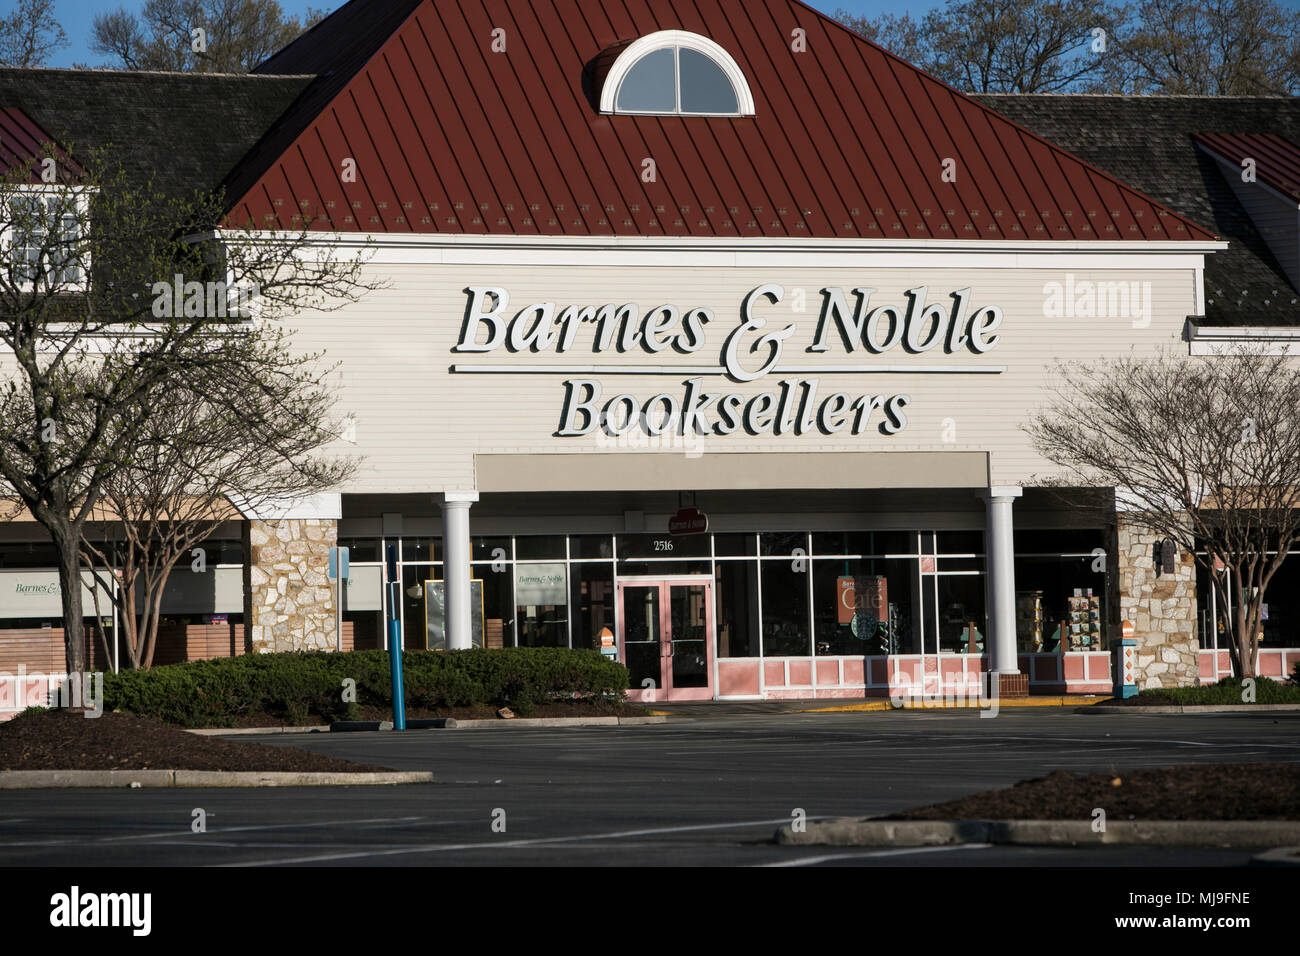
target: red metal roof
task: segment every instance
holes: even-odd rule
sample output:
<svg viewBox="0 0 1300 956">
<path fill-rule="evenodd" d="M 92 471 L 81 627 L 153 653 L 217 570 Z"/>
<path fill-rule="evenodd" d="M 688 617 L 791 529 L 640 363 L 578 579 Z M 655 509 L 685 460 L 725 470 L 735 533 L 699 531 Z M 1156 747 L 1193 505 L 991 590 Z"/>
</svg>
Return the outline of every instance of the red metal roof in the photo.
<svg viewBox="0 0 1300 956">
<path fill-rule="evenodd" d="M 73 183 L 85 174 L 81 166 L 20 108 L 0 108 L 0 169 L 7 173 L 21 169 L 30 163 L 30 183 L 41 183 L 41 161 L 49 155 L 56 159 L 57 182 L 65 184 Z"/>
<path fill-rule="evenodd" d="M 1265 183 L 1293 199 L 1300 200 L 1300 148 L 1277 134 L 1197 134 L 1193 138 L 1213 153 L 1239 168 L 1245 159 L 1254 159 L 1257 181 Z"/>
<path fill-rule="evenodd" d="M 399 4 L 354 0 L 259 68 L 258 72 L 325 73 L 247 160 L 232 194 L 231 221 L 292 230 L 317 211 L 336 229 L 359 232 L 661 236 L 1084 240 L 1212 239 L 1213 234 L 886 52 L 796 0 L 404 0 Z M 706 35 L 726 49 L 743 69 L 755 99 L 756 116 L 743 118 L 601 115 L 592 75 L 596 58 L 615 45 L 666 28 Z M 404 17 L 394 30 L 374 26 L 396 8 Z M 356 182 L 341 181 L 344 159 L 356 160 Z M 495 29 L 505 30 L 506 52 L 491 52 Z M 792 49 L 795 29 L 805 30 L 806 52 Z M 653 182 L 642 179 L 645 158 L 656 163 Z M 954 160 L 955 183 L 943 180 L 946 159 Z"/>
</svg>

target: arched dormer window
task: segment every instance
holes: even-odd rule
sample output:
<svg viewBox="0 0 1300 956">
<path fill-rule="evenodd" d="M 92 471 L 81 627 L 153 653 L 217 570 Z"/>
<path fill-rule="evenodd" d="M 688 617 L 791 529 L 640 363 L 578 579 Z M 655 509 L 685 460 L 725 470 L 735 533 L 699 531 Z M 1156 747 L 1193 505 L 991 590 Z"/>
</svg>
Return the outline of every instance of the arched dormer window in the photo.
<svg viewBox="0 0 1300 956">
<path fill-rule="evenodd" d="M 743 74 L 731 55 L 714 41 L 700 35 L 678 30 L 668 30 L 647 35 L 631 43 L 621 52 L 608 71 L 601 90 L 600 112 L 663 115 L 744 116 L 755 114 L 753 98 Z"/>
</svg>

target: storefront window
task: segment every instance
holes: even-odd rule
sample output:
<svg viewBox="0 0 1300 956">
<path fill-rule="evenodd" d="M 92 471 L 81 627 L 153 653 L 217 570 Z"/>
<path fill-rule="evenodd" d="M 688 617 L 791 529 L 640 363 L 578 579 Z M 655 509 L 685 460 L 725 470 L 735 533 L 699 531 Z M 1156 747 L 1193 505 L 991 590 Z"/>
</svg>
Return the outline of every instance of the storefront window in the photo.
<svg viewBox="0 0 1300 956">
<path fill-rule="evenodd" d="M 808 558 L 789 560 L 765 560 L 761 562 L 763 654 L 767 657 L 796 656 L 808 656 L 811 652 L 808 611 L 808 579 L 810 571 Z"/>
<path fill-rule="evenodd" d="M 338 542 L 340 547 L 347 547 L 349 551 L 349 562 L 354 564 L 364 562 L 379 562 L 383 560 L 380 551 L 380 543 L 378 539 L 370 538 L 340 538 Z"/>
<path fill-rule="evenodd" d="M 757 544 L 756 535 L 751 533 L 730 533 L 714 535 L 714 542 L 715 554 L 720 557 L 724 556 L 751 557 L 757 555 Z"/>
<path fill-rule="evenodd" d="M 774 532 L 759 534 L 760 553 L 765 556 L 788 556 L 792 558 L 809 554 L 809 546 L 808 535 L 803 532 Z"/>
<path fill-rule="evenodd" d="M 906 559 L 826 560 L 813 561 L 813 612 L 816 653 L 820 655 L 879 655 L 906 652 L 917 643 L 913 612 L 915 561 Z"/>
<path fill-rule="evenodd" d="M 200 546 L 204 552 L 204 559 L 207 565 L 233 565 L 242 567 L 244 560 L 242 544 L 239 540 L 223 540 L 209 539 Z"/>
<path fill-rule="evenodd" d="M 382 568 L 378 566 L 353 566 L 344 591 L 343 620 L 352 624 L 354 649 L 382 649 L 386 647 L 386 632 L 382 609 Z"/>
<path fill-rule="evenodd" d="M 518 642 L 520 646 L 539 647 L 569 647 L 568 624 L 568 606 L 569 596 L 567 568 L 565 563 L 522 563 L 515 566 L 515 614 Z"/>
<path fill-rule="evenodd" d="M 16 568 L 20 569 L 41 568 L 58 568 L 60 563 L 57 552 L 53 545 L 48 543 L 7 543 L 0 546 L 0 568 Z"/>
<path fill-rule="evenodd" d="M 574 648 L 600 650 L 602 631 L 607 629 L 611 635 L 615 635 L 615 597 L 613 567 L 611 563 L 585 563 L 572 566 L 571 585 L 571 605 L 573 609 L 572 644 Z"/>
<path fill-rule="evenodd" d="M 986 653 L 985 580 L 983 575 L 952 575 L 938 574 L 936 582 L 938 632 L 938 645 L 940 653 Z"/>
<path fill-rule="evenodd" d="M 1292 551 L 1274 574 L 1266 589 L 1263 607 L 1261 647 L 1300 647 L 1300 608 L 1296 596 L 1300 591 L 1300 554 Z M 1218 593 L 1213 593 L 1208 573 L 1202 566 L 1200 554 L 1197 565 L 1197 607 L 1201 636 L 1201 647 L 1212 648 L 1215 637 L 1207 630 L 1217 613 L 1217 640 L 1219 649 L 1227 649 L 1230 645 L 1228 631 L 1236 610 L 1236 601 L 1240 599 L 1239 589 L 1228 586 L 1229 600 L 1228 607 Z M 1230 577 L 1231 572 L 1220 572 Z"/>
<path fill-rule="evenodd" d="M 1083 549 L 1083 553 L 1034 555 L 1018 554 L 1015 560 L 1017 649 L 1023 653 L 1044 652 L 1053 653 L 1075 650 L 1104 650 L 1108 644 L 1106 637 L 1106 577 L 1104 555 L 1092 553 L 1092 547 L 1101 548 L 1101 532 L 1091 532 L 1085 539 L 1075 530 L 1069 545 Z M 1048 540 L 1056 540 L 1057 532 L 1050 532 Z"/>
<path fill-rule="evenodd" d="M 401 547 L 401 560 L 406 563 L 419 562 L 439 562 L 443 559 L 442 538 L 408 538 L 402 538 Z M 350 560 L 355 560 L 350 554 Z"/>
<path fill-rule="evenodd" d="M 1196 556 L 1195 574 L 1197 601 L 1197 635 L 1199 648 L 1212 649 L 1215 645 L 1215 629 L 1214 609 L 1217 603 L 1217 596 L 1213 595 L 1213 587 L 1208 569 L 1205 565 L 1205 554 L 1201 553 Z"/>
<path fill-rule="evenodd" d="M 487 649 L 514 646 L 514 627 L 513 568 L 508 564 L 476 563 L 472 565 L 472 577 L 482 581 L 484 625 L 484 642 Z"/>
<path fill-rule="evenodd" d="M 937 546 L 937 553 L 942 555 L 949 554 L 982 555 L 984 551 L 983 531 L 940 531 L 935 534 Z"/>
<path fill-rule="evenodd" d="M 715 617 L 719 656 L 725 658 L 760 657 L 759 603 L 758 598 L 758 561 L 736 561 L 717 561 L 715 575 Z"/>
<path fill-rule="evenodd" d="M 864 556 L 895 554 L 914 554 L 916 545 L 914 532 L 896 531 L 863 531 L 859 532 L 813 532 L 812 537 L 812 554 L 820 556 L 828 555 L 835 556 L 841 555 Z"/>
<path fill-rule="evenodd" d="M 442 578 L 441 568 L 430 565 L 408 565 L 401 569 L 402 583 L 403 632 L 404 638 L 403 646 L 404 650 L 429 649 L 443 649 L 445 641 L 441 634 L 435 636 L 431 642 L 427 629 L 425 585 L 427 581 Z"/>
<path fill-rule="evenodd" d="M 609 559 L 613 557 L 613 538 L 609 535 L 574 535 L 569 538 L 570 555 L 574 559 Z"/>
<path fill-rule="evenodd" d="M 566 556 L 566 539 L 564 535 L 547 535 L 543 536 L 515 536 L 516 560 L 564 560 Z"/>
<path fill-rule="evenodd" d="M 490 537 L 477 536 L 471 538 L 471 561 L 491 561 L 495 562 L 508 561 L 512 558 L 511 542 L 509 537 L 500 536 Z"/>
</svg>

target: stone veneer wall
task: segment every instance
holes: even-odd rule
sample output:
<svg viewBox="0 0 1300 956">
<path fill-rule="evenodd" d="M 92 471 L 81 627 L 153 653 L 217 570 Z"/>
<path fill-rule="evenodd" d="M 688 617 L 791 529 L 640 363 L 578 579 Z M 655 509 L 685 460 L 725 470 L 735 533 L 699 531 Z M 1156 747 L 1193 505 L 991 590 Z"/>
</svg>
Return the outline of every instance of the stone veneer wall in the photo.
<svg viewBox="0 0 1300 956">
<path fill-rule="evenodd" d="M 1112 595 L 1113 607 L 1119 607 L 1118 620 L 1114 620 L 1112 637 L 1119 638 L 1119 622 L 1126 620 L 1133 622 L 1137 642 L 1137 684 L 1139 688 L 1189 686 L 1198 683 L 1198 645 L 1196 629 L 1196 584 L 1194 555 L 1180 550 L 1173 574 L 1158 574 L 1155 548 L 1160 536 L 1135 526 L 1121 514 L 1117 519 L 1116 534 L 1117 573 L 1114 577 L 1118 593 Z"/>
<path fill-rule="evenodd" d="M 330 519 L 301 519 L 261 520 L 253 519 L 245 523 L 245 621 L 250 623 L 249 642 L 254 653 L 299 650 L 333 650 L 336 646 L 334 590 L 328 575 L 329 548 L 337 543 L 337 522 Z"/>
</svg>

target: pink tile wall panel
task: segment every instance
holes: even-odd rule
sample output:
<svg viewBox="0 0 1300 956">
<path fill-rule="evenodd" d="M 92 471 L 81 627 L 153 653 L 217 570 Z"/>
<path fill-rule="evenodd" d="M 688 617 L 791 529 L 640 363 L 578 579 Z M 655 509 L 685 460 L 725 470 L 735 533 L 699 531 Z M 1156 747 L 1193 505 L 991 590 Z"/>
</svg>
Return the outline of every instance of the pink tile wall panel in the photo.
<svg viewBox="0 0 1300 956">
<path fill-rule="evenodd" d="M 759 662 L 755 660 L 720 660 L 718 664 L 718 683 L 717 696 L 756 696 L 760 693 L 759 680 Z"/>
</svg>

